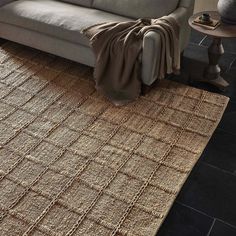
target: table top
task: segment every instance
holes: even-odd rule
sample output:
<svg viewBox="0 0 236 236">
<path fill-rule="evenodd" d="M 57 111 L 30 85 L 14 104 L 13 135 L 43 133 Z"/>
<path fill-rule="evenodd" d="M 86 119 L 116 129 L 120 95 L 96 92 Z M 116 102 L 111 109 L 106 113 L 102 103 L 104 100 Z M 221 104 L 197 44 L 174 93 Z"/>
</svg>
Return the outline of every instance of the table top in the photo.
<svg viewBox="0 0 236 236">
<path fill-rule="evenodd" d="M 220 16 L 218 12 L 214 11 L 207 11 L 203 12 L 200 12 L 195 14 L 191 17 L 189 19 L 189 25 L 194 29 L 204 34 L 216 37 L 225 38 L 236 38 L 236 25 L 224 24 L 226 23 L 221 22 L 220 26 L 219 26 L 215 29 L 214 30 L 208 29 L 202 26 L 200 26 L 193 24 L 193 20 L 200 16 L 204 13 L 209 13 L 213 19 L 215 19 L 219 20 L 220 18 Z"/>
</svg>

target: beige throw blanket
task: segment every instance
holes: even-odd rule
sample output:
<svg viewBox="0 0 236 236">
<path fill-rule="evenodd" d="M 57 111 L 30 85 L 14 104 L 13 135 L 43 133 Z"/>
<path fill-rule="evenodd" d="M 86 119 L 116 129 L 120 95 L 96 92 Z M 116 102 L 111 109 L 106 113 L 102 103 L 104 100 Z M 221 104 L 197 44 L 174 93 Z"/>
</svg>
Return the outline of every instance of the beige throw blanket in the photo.
<svg viewBox="0 0 236 236">
<path fill-rule="evenodd" d="M 82 33 L 86 35 L 90 40 L 91 45 L 94 51 L 96 57 L 96 61 L 94 73 L 96 84 L 96 88 L 111 100 L 115 105 L 122 105 L 139 97 L 141 90 L 141 55 L 144 35 L 151 30 L 157 31 L 160 35 L 161 39 L 161 51 L 155 52 L 161 54 L 161 58 L 159 68 L 158 79 L 161 79 L 165 77 L 166 73 L 172 73 L 178 71 L 180 67 L 179 31 L 179 26 L 174 18 L 168 16 L 157 19 L 140 19 L 135 21 L 125 22 L 120 22 L 104 23 L 92 26 L 83 30 Z"/>
</svg>

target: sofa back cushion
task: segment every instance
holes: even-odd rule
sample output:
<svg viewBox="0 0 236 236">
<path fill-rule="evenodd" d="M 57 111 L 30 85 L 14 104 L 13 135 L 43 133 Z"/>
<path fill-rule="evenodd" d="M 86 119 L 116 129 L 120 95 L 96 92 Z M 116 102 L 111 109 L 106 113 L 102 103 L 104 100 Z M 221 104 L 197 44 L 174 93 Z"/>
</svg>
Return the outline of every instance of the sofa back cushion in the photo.
<svg viewBox="0 0 236 236">
<path fill-rule="evenodd" d="M 90 7 L 92 6 L 93 0 L 61 0 L 61 1 L 70 3 L 81 6 Z"/>
<path fill-rule="evenodd" d="M 7 4 L 15 1 L 16 0 L 0 0 L 0 7 Z"/>
<path fill-rule="evenodd" d="M 175 10 L 178 6 L 179 0 L 94 0 L 92 6 L 95 8 L 110 12 L 121 15 L 137 19 L 138 18 L 157 18 L 168 14 Z"/>
</svg>

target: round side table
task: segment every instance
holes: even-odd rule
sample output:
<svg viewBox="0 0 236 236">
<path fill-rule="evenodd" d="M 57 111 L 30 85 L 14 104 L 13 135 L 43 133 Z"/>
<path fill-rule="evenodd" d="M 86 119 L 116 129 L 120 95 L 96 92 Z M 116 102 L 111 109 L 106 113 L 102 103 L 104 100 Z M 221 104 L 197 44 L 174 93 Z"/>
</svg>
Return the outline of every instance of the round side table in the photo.
<svg viewBox="0 0 236 236">
<path fill-rule="evenodd" d="M 209 11 L 207 12 L 200 12 L 190 17 L 189 21 L 189 25 L 195 30 L 212 37 L 212 43 L 209 47 L 208 51 L 209 63 L 205 70 L 204 71 L 203 77 L 198 80 L 199 81 L 206 82 L 214 85 L 220 89 L 220 90 L 224 90 L 229 86 L 228 82 L 223 79 L 220 74 L 221 73 L 221 69 L 218 63 L 220 58 L 224 53 L 224 49 L 222 43 L 222 38 L 236 38 L 236 25 L 232 25 L 226 24 L 221 22 L 220 26 L 213 30 L 205 28 L 204 26 L 200 26 L 193 24 L 193 21 L 204 13 L 209 13 L 213 19 L 215 19 L 219 20 L 220 16 L 218 12 L 214 11 Z"/>
</svg>

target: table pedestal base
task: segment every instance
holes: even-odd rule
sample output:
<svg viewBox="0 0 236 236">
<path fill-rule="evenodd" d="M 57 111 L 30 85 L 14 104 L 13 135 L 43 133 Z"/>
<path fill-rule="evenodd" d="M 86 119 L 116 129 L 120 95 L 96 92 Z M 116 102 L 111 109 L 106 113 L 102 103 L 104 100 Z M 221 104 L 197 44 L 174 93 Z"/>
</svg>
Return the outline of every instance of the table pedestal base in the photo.
<svg viewBox="0 0 236 236">
<path fill-rule="evenodd" d="M 207 68 L 205 69 L 204 74 L 204 79 L 208 82 L 218 87 L 219 89 L 224 90 L 225 90 L 225 88 L 229 86 L 228 82 L 223 79 L 220 74 L 221 73 L 221 69 L 218 63 L 220 59 L 220 58 L 224 53 L 224 49 L 222 44 L 222 40 L 223 39 L 214 37 L 211 45 L 208 50 L 209 64 Z"/>
<path fill-rule="evenodd" d="M 208 53 L 209 63 L 207 67 L 205 69 L 202 77 L 193 79 L 193 80 L 206 83 L 211 84 L 215 86 L 222 91 L 226 91 L 225 90 L 229 85 L 229 83 L 221 77 L 220 72 L 221 74 L 221 69 L 219 65 L 219 61 L 221 57 L 224 53 L 224 50 L 221 38 L 214 37 L 212 43 L 208 49 Z"/>
<path fill-rule="evenodd" d="M 204 71 L 203 76 L 201 79 L 196 79 L 201 82 L 205 82 L 213 85 L 223 91 L 229 86 L 229 83 L 221 77 L 221 69 L 218 63 L 219 63 L 220 58 L 224 53 L 224 49 L 222 43 L 222 39 L 220 38 L 215 37 L 214 36 L 213 41 L 208 50 L 209 63 L 207 67 L 206 67 Z"/>
</svg>

